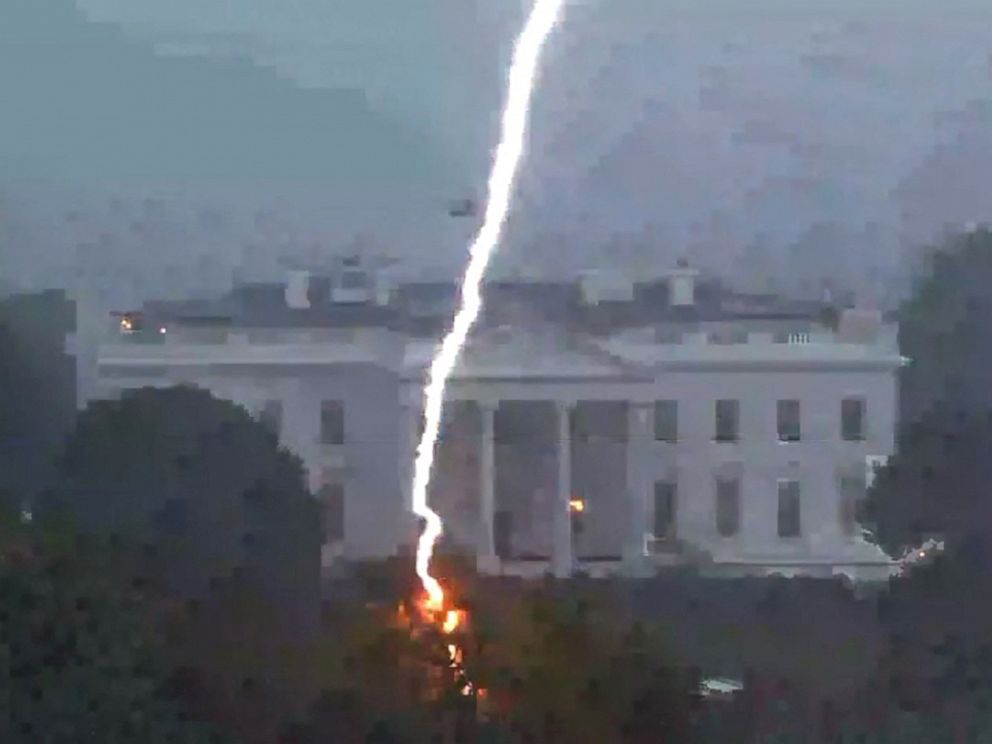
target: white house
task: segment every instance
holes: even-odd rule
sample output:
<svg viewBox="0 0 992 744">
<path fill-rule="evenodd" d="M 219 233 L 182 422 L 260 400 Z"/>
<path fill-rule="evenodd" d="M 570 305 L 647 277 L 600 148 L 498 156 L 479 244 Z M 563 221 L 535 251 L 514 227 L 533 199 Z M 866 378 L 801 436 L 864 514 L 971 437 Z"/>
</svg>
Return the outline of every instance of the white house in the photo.
<svg viewBox="0 0 992 744">
<path fill-rule="evenodd" d="M 861 539 L 853 508 L 865 489 L 866 463 L 891 453 L 894 443 L 898 355 L 894 330 L 878 313 L 736 292 L 681 265 L 661 278 L 635 281 L 591 275 L 572 282 L 491 282 L 485 286 L 486 309 L 451 382 L 431 499 L 445 521 L 447 539 L 476 555 L 481 571 L 523 574 L 622 571 L 639 576 L 660 566 L 700 560 L 716 574 L 888 575 L 891 560 Z M 384 284 L 383 278 L 353 262 L 325 275 L 294 271 L 285 284 L 244 285 L 215 301 L 149 303 L 137 311 L 113 314 L 80 303 L 77 347 L 80 401 L 115 396 L 128 388 L 192 383 L 245 406 L 277 430 L 282 443 L 303 458 L 312 488 L 325 504 L 325 559 L 388 556 L 411 545 L 417 531 L 408 504 L 425 369 L 455 309 L 457 286 L 444 283 Z"/>
</svg>

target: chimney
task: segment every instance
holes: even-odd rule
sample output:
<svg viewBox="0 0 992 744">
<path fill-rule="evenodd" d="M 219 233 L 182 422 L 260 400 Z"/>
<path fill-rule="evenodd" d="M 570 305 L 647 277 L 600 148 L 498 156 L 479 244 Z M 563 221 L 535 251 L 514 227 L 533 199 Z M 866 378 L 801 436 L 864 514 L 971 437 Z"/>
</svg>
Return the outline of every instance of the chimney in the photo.
<svg viewBox="0 0 992 744">
<path fill-rule="evenodd" d="M 698 271 L 691 268 L 685 258 L 680 258 L 676 268 L 669 272 L 667 276 L 668 280 L 669 300 L 670 305 L 674 307 L 686 307 L 695 305 L 695 287 Z"/>
<path fill-rule="evenodd" d="M 310 275 L 308 271 L 304 270 L 292 270 L 287 273 L 285 289 L 285 299 L 287 307 L 294 309 L 306 309 L 310 307 L 309 297 L 308 295 L 309 289 Z"/>
</svg>

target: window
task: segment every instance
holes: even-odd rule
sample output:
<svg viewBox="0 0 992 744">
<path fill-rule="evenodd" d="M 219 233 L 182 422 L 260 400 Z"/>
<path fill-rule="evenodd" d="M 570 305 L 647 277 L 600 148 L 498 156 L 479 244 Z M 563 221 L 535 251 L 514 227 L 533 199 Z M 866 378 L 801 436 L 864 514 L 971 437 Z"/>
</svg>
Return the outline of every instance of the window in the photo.
<svg viewBox="0 0 992 744">
<path fill-rule="evenodd" d="M 799 482 L 795 480 L 780 480 L 778 484 L 778 513 L 777 528 L 778 536 L 782 538 L 790 538 L 799 537 L 801 533 L 800 492 Z"/>
<path fill-rule="evenodd" d="M 654 402 L 654 436 L 656 441 L 675 442 L 678 438 L 678 409 L 677 402 L 673 400 L 663 400 Z"/>
<path fill-rule="evenodd" d="M 859 441 L 865 439 L 865 415 L 866 403 L 863 398 L 850 397 L 843 400 L 841 404 L 841 428 L 842 438 L 847 441 Z"/>
<path fill-rule="evenodd" d="M 732 329 L 722 329 L 722 330 L 711 332 L 707 337 L 708 343 L 719 345 L 725 345 L 746 344 L 748 341 L 748 334 L 746 330 Z"/>
<path fill-rule="evenodd" d="M 777 404 L 777 425 L 779 441 L 788 442 L 799 441 L 801 433 L 800 416 L 800 401 L 796 400 L 779 400 Z"/>
<path fill-rule="evenodd" d="M 338 400 L 322 400 L 320 412 L 321 435 L 321 443 L 329 445 L 339 445 L 344 443 L 344 407 L 342 402 Z"/>
<path fill-rule="evenodd" d="M 265 401 L 259 415 L 259 421 L 273 434 L 277 437 L 281 435 L 282 421 L 282 401 L 278 399 L 271 399 Z"/>
<path fill-rule="evenodd" d="M 330 483 L 322 486 L 318 493 L 318 499 L 321 511 L 321 519 L 322 541 L 325 545 L 340 542 L 344 539 L 344 520 L 345 500 L 343 483 Z"/>
<path fill-rule="evenodd" d="M 716 526 L 719 536 L 728 537 L 738 534 L 740 525 L 740 481 L 736 478 L 718 478 L 716 482 Z"/>
<path fill-rule="evenodd" d="M 726 399 L 716 401 L 715 412 L 715 440 L 723 442 L 730 442 L 737 441 L 739 434 L 739 401 Z"/>
<path fill-rule="evenodd" d="M 675 537 L 677 486 L 674 481 L 657 481 L 654 488 L 654 525 L 653 536 L 658 539 L 670 539 Z"/>
<path fill-rule="evenodd" d="M 493 534 L 494 548 L 497 556 L 501 559 L 505 560 L 512 557 L 513 514 L 508 510 L 496 510 L 493 516 Z"/>
<path fill-rule="evenodd" d="M 858 512 L 866 491 L 866 482 L 863 477 L 855 476 L 846 476 L 841 479 L 840 488 L 840 522 L 843 535 L 850 536 L 855 534 L 857 527 Z"/>
<path fill-rule="evenodd" d="M 618 442 L 626 442 L 628 438 L 629 420 L 626 414 L 626 407 L 611 401 L 597 401 L 589 400 L 578 402 L 571 411 L 569 419 L 570 433 L 572 441 L 581 443 L 601 441 Z"/>
</svg>

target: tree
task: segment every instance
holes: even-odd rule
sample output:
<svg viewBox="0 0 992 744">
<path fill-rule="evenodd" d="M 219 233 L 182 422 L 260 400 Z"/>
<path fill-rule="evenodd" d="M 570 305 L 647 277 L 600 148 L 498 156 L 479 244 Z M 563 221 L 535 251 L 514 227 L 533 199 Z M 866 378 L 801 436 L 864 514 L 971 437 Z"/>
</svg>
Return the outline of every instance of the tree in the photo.
<svg viewBox="0 0 992 744">
<path fill-rule="evenodd" d="M 992 605 L 986 600 L 992 580 L 992 504 L 988 492 L 992 477 L 992 324 L 992 233 L 983 228 L 952 238 L 931 257 L 931 273 L 901 310 L 900 350 L 912 360 L 903 372 L 900 390 L 901 423 L 896 453 L 878 474 L 865 505 L 865 516 L 885 549 L 897 554 L 933 535 L 944 539 L 945 552 L 892 583 L 879 602 L 880 624 L 890 633 L 887 657 L 879 676 L 892 701 L 894 720 L 904 718 L 918 732 L 931 727 L 922 740 L 987 740 L 990 722 L 987 712 L 991 698 Z"/>
<path fill-rule="evenodd" d="M 166 613 L 170 660 L 179 670 L 194 699 L 194 710 L 251 740 L 271 741 L 280 721 L 306 705 L 310 691 L 305 659 L 317 629 L 320 598 L 320 525 L 315 501 L 305 488 L 300 460 L 278 447 L 275 437 L 242 408 L 194 388 L 178 387 L 164 390 L 142 389 L 126 393 L 121 400 L 96 402 L 81 413 L 59 459 L 57 483 L 38 502 L 35 516 L 46 524 L 67 521 L 86 535 L 109 541 L 118 550 L 129 573 L 124 583 L 136 582 Z"/>
<path fill-rule="evenodd" d="M 297 458 L 279 447 L 273 435 L 239 406 L 214 398 L 208 392 L 189 387 L 162 389 L 146 388 L 126 393 L 120 401 L 98 401 L 81 413 L 58 462 L 58 482 L 39 504 L 39 517 L 68 516 L 85 532 L 140 544 L 144 549 L 150 578 L 161 582 L 164 588 L 181 596 L 202 597 L 220 582 L 240 578 L 290 614 L 299 609 L 315 614 L 319 585 L 319 519 L 315 501 L 304 486 L 302 466 Z"/>
<path fill-rule="evenodd" d="M 113 582 L 114 566 L 106 546 L 69 533 L 40 532 L 18 523 L 18 516 L 7 512 L 0 515 L 3 531 L 0 564 L 0 705 L 0 740 L 12 744 L 44 741 L 53 743 L 150 741 L 195 744 L 223 741 L 208 725 L 195 721 L 180 691 L 172 683 L 163 657 L 161 639 L 155 632 L 139 596 Z"/>
<path fill-rule="evenodd" d="M 5 493 L 5 498 L 28 498 L 48 483 L 53 474 L 53 458 L 75 416 L 75 373 L 72 361 L 64 352 L 65 337 L 72 325 L 71 306 L 60 291 L 8 297 L 0 301 L 0 494 Z M 10 506 L 21 508 L 19 503 Z"/>
<path fill-rule="evenodd" d="M 870 523 L 878 540 L 892 554 L 899 554 L 910 547 L 922 545 L 930 536 L 941 536 L 952 553 L 969 545 L 975 559 L 985 552 L 984 542 L 992 535 L 992 500 L 988 496 L 988 485 L 992 480 L 992 411 L 969 412 L 940 407 L 927 413 L 904 429 L 898 440 L 897 452 L 878 473 L 865 505 L 865 520 Z"/>
<path fill-rule="evenodd" d="M 900 310 L 899 349 L 911 360 L 900 378 L 900 412 L 902 422 L 907 425 L 920 421 L 925 414 L 939 407 L 953 412 L 975 412 L 992 408 L 992 348 L 992 270 L 992 231 L 984 228 L 950 238 L 943 247 L 932 254 L 930 273 L 919 285 L 915 294 Z"/>
<path fill-rule="evenodd" d="M 918 544 L 930 533 L 943 533 L 952 549 L 989 533 L 989 513 L 992 509 L 986 493 L 992 474 L 988 452 L 992 450 L 992 291 L 992 233 L 983 228 L 954 238 L 932 256 L 932 274 L 921 283 L 915 296 L 903 306 L 900 319 L 900 349 L 910 360 L 900 379 L 900 427 L 896 454 L 880 472 L 866 502 L 865 519 L 872 524 L 881 543 L 893 553 Z"/>
<path fill-rule="evenodd" d="M 550 585 L 534 589 L 521 599 L 476 605 L 473 637 L 467 641 L 467 676 L 485 693 L 485 705 L 493 722 L 521 740 L 540 742 L 685 742 L 689 731 L 692 682 L 656 629 L 626 617 L 618 597 L 591 586 L 575 584 L 558 591 Z"/>
</svg>

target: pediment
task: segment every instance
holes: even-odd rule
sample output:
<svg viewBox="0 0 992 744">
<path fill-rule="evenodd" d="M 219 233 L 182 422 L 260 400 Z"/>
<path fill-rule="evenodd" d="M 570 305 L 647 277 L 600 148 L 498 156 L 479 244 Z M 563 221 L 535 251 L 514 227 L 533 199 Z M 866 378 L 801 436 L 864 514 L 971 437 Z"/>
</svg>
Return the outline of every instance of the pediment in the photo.
<svg viewBox="0 0 992 744">
<path fill-rule="evenodd" d="M 627 377 L 641 372 L 590 341 L 551 324 L 536 327 L 515 325 L 482 329 L 471 337 L 455 373 L 457 377 Z"/>
</svg>

